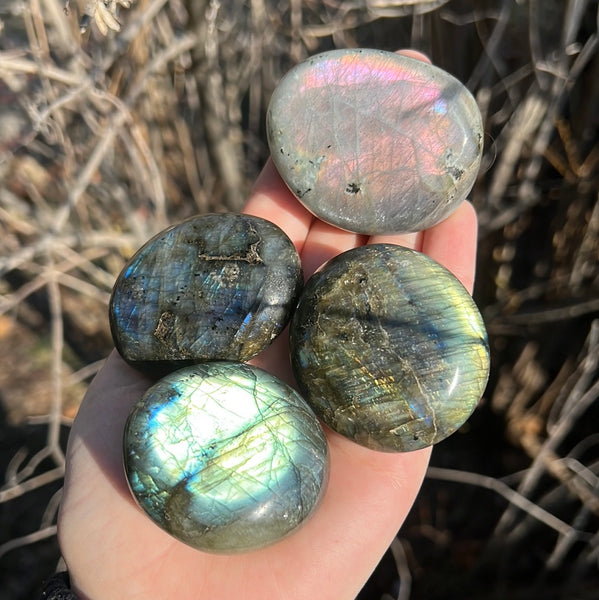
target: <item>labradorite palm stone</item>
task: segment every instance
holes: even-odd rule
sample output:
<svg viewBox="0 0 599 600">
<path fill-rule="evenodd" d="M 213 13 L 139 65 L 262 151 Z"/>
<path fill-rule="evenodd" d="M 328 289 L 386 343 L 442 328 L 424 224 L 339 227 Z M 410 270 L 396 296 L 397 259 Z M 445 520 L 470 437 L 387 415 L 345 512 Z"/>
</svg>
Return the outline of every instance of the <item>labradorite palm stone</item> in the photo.
<svg viewBox="0 0 599 600">
<path fill-rule="evenodd" d="M 294 390 L 270 374 L 250 365 L 230 362 L 214 362 L 190 366 L 169 374 L 148 390 L 134 408 L 128 419 L 124 435 L 124 457 L 127 479 L 137 502 L 156 524 L 182 542 L 207 552 L 230 553 L 252 550 L 275 542 L 291 533 L 311 514 L 323 494 L 328 472 L 328 455 L 324 434 L 313 412 Z"/>
<path fill-rule="evenodd" d="M 207 360 L 248 360 L 259 353 L 281 332 L 288 322 L 302 284 L 301 266 L 298 254 L 288 236 L 274 224 L 254 216 L 235 214 L 212 214 L 191 218 L 160 233 L 143 246 L 130 260 L 119 275 L 113 289 L 109 312 L 112 335 L 117 349 L 126 361 L 136 367 L 156 373 L 177 369 L 184 365 Z"/>
<path fill-rule="evenodd" d="M 484 392 L 489 370 L 489 353 L 486 332 L 477 307 L 465 289 L 450 272 L 423 254 L 392 244 L 374 244 L 353 249 L 332 259 L 306 283 L 291 324 L 291 352 L 293 369 L 301 392 L 320 418 L 334 430 L 364 446 L 381 451 L 411 451 L 437 443 L 454 432 L 468 419 Z"/>
<path fill-rule="evenodd" d="M 365 49 L 332 50 L 316 55 L 299 64 L 283 77 L 273 92 L 267 115 L 267 133 L 272 159 L 285 183 L 306 207 L 318 217 L 340 228 L 364 234 L 416 231 L 433 226 L 451 214 L 468 194 L 474 183 L 481 160 L 483 136 L 482 118 L 474 98 L 458 80 L 444 71 L 427 63 L 388 52 Z"/>
</svg>

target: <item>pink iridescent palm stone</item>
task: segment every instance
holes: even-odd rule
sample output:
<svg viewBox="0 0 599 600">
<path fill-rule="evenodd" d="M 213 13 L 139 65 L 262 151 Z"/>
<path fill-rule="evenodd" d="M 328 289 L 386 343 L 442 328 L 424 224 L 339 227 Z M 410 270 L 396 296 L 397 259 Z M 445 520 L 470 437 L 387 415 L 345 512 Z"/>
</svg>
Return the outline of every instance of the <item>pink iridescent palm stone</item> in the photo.
<svg viewBox="0 0 599 600">
<path fill-rule="evenodd" d="M 473 186 L 480 164 L 483 141 L 482 119 L 474 98 L 459 81 L 441 69 L 417 60 L 378 50 L 355 49 L 331 51 L 317 55 L 296 66 L 280 81 L 271 98 L 267 119 L 267 132 L 273 161 L 286 184 L 307 208 L 318 217 L 340 228 L 364 234 L 417 231 L 433 226 L 449 216 L 465 198 Z"/>
</svg>

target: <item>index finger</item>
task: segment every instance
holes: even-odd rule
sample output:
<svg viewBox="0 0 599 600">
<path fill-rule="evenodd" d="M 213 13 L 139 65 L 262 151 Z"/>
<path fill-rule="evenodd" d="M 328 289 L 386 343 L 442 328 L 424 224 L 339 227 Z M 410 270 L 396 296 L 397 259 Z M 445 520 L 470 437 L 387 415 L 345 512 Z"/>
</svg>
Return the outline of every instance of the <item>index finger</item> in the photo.
<svg viewBox="0 0 599 600">
<path fill-rule="evenodd" d="M 473 206 L 465 200 L 459 206 L 455 212 L 439 224 L 419 234 L 397 235 L 385 235 L 371 236 L 368 243 L 392 243 L 410 247 L 427 255 L 453 273 L 471 295 L 473 290 L 476 261 L 477 239 L 477 217 Z"/>
<path fill-rule="evenodd" d="M 242 213 L 263 218 L 277 225 L 287 234 L 300 254 L 313 221 L 315 217 L 305 208 L 301 204 L 284 183 L 270 159 L 269 159 L 254 186 L 249 198 L 244 207 Z"/>
</svg>

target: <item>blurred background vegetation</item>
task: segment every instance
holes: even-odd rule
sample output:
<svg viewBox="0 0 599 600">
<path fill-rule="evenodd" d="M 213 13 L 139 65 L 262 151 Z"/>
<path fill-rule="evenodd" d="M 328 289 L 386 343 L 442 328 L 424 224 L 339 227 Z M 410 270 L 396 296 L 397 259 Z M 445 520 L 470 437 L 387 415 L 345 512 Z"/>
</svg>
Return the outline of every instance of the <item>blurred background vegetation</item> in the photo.
<svg viewBox="0 0 599 600">
<path fill-rule="evenodd" d="M 490 333 L 493 373 L 482 404 L 465 427 L 435 448 L 429 474 L 410 517 L 361 594 L 360 600 L 468 598 L 597 599 L 599 587 L 599 167 L 599 8 L 596 0 L 349 0 L 136 0 L 70 0 L 4 0 L 0 6 L 0 473 L 0 600 L 38 598 L 42 580 L 54 571 L 60 558 L 55 535 L 66 439 L 84 390 L 111 348 L 106 309 L 112 283 L 127 258 L 153 233 L 193 213 L 239 209 L 268 154 L 264 131 L 264 112 L 273 88 L 286 69 L 311 54 L 336 47 L 417 48 L 468 86 L 481 108 L 486 132 L 483 166 L 471 196 L 480 218 L 478 276 L 475 294 Z"/>
</svg>

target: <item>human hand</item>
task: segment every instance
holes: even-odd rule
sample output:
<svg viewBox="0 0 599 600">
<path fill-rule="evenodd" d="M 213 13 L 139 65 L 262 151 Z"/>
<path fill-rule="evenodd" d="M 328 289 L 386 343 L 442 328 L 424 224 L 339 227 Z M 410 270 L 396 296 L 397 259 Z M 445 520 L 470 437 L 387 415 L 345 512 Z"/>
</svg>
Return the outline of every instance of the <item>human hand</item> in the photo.
<svg viewBox="0 0 599 600">
<path fill-rule="evenodd" d="M 130 367 L 114 351 L 88 390 L 73 426 L 67 453 L 67 470 L 59 523 L 60 546 L 69 570 L 72 588 L 82 600 L 130 598 L 188 599 L 241 597 L 245 600 L 291 598 L 298 600 L 348 600 L 355 597 L 389 545 L 409 511 L 423 480 L 431 449 L 402 454 L 389 454 L 371 451 L 327 430 L 331 464 L 329 484 L 321 505 L 302 528 L 277 544 L 250 553 L 229 556 L 206 554 L 185 545 L 161 530 L 137 507 L 127 487 L 122 462 L 122 435 L 129 410 L 153 382 Z M 422 251 L 452 271 L 471 292 L 473 282 L 476 246 L 476 216 L 470 204 L 464 202 L 453 215 L 439 225 L 419 234 L 364 236 L 339 230 L 313 217 L 287 190 L 270 161 L 258 180 L 243 212 L 265 218 L 281 226 L 297 247 L 307 277 L 325 261 L 344 251 L 367 243 L 390 242 Z M 291 383 L 293 379 L 289 365 L 286 335 L 280 336 L 274 344 L 252 362 Z"/>
</svg>

